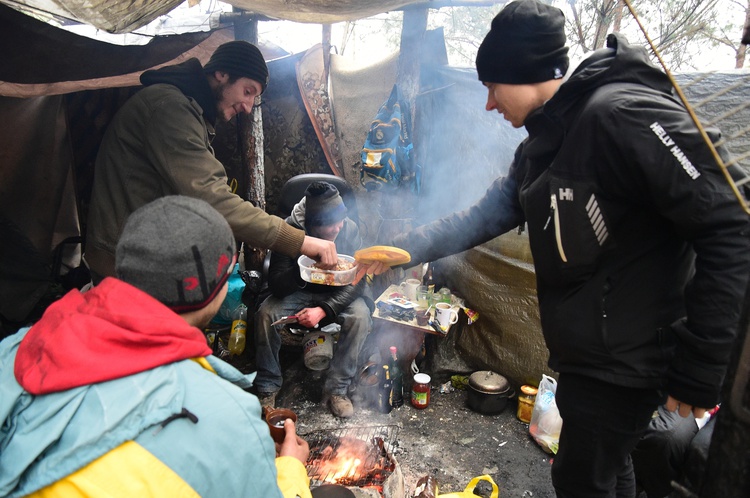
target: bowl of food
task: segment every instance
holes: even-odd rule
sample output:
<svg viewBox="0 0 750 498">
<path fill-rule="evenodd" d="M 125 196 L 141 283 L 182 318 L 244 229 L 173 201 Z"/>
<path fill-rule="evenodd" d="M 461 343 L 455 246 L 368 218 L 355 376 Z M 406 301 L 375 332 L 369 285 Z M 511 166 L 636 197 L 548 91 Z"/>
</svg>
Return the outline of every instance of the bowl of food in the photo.
<svg viewBox="0 0 750 498">
<path fill-rule="evenodd" d="M 301 278 L 305 281 L 316 284 L 335 286 L 342 286 L 351 284 L 355 278 L 357 269 L 355 259 L 351 256 L 338 254 L 338 261 L 335 267 L 329 268 L 304 255 L 300 256 L 298 260 Z"/>
</svg>

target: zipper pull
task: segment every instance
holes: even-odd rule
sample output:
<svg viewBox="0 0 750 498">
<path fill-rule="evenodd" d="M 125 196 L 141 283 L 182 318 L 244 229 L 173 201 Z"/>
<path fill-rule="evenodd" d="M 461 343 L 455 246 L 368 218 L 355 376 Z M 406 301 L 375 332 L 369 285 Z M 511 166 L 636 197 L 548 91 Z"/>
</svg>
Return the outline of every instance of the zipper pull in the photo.
<svg viewBox="0 0 750 498">
<path fill-rule="evenodd" d="M 551 197 L 550 208 L 548 218 L 543 228 L 543 232 L 547 230 L 553 218 L 556 206 L 556 198 L 554 194 Z"/>
</svg>

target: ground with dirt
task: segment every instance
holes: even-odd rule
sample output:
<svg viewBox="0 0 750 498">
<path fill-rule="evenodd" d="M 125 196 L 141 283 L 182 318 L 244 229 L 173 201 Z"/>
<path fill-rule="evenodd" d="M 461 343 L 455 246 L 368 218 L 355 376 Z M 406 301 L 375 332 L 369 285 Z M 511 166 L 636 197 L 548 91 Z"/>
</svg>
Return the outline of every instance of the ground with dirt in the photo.
<svg viewBox="0 0 750 498">
<path fill-rule="evenodd" d="M 335 418 L 321 403 L 322 373 L 307 370 L 296 351 L 291 351 L 292 358 L 286 361 L 284 385 L 277 400 L 277 406 L 289 408 L 298 413 L 298 432 L 302 434 L 344 428 L 395 425 L 400 432 L 393 452 L 404 476 L 405 497 L 410 497 L 419 478 L 429 474 L 437 479 L 441 493 L 461 491 L 473 477 L 488 473 L 498 485 L 501 497 L 530 497 L 541 498 L 554 497 L 550 476 L 550 456 L 539 447 L 528 434 L 528 425 L 516 419 L 516 401 L 511 399 L 505 410 L 498 415 L 486 416 L 472 411 L 466 404 L 468 392 L 460 390 L 446 393 L 439 393 L 439 386 L 432 386 L 430 407 L 419 411 L 407 403 L 387 415 L 359 405 L 353 418 L 347 419 Z"/>
</svg>

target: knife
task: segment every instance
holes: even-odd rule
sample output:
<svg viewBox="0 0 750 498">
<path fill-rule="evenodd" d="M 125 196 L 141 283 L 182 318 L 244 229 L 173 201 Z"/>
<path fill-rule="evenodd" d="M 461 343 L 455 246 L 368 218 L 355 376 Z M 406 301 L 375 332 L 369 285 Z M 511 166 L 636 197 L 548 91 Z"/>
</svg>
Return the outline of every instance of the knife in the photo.
<svg viewBox="0 0 750 498">
<path fill-rule="evenodd" d="M 292 315 L 290 316 L 285 316 L 275 321 L 271 324 L 272 326 L 285 324 L 290 323 L 297 323 L 298 321 L 298 316 L 296 315 Z"/>
</svg>

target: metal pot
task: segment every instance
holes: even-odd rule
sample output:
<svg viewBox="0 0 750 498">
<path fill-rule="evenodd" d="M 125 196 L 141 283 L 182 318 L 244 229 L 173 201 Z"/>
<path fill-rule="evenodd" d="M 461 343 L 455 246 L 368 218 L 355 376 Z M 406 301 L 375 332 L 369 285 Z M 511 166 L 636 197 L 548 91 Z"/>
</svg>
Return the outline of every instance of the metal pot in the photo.
<svg viewBox="0 0 750 498">
<path fill-rule="evenodd" d="M 492 415 L 501 413 L 505 408 L 509 399 L 515 396 L 515 392 L 511 387 L 507 379 L 503 376 L 492 371 L 476 371 L 469 378 L 469 384 L 468 404 L 471 409 L 479 413 L 487 415 Z"/>
</svg>

